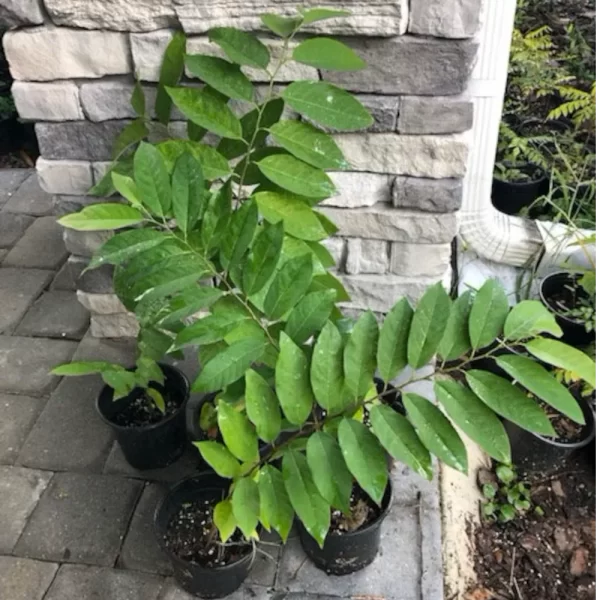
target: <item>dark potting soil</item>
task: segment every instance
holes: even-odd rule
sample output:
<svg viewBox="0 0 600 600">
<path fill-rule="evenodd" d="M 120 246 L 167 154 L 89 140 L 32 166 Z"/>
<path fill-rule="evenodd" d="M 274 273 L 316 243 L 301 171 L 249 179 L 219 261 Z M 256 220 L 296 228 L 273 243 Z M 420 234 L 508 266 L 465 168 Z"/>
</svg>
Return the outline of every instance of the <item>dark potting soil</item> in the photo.
<svg viewBox="0 0 600 600">
<path fill-rule="evenodd" d="M 540 517 L 532 511 L 505 525 L 486 521 L 475 532 L 477 586 L 466 596 L 466 600 L 586 600 L 595 598 L 595 475 L 582 453 L 569 461 L 564 469 L 552 475 L 542 475 L 530 480 L 533 505 L 541 506 L 545 514 Z"/>
<path fill-rule="evenodd" d="M 227 545 L 220 543 L 218 531 L 213 522 L 212 515 L 215 502 L 210 500 L 199 500 L 194 502 L 183 504 L 168 524 L 164 539 L 168 550 L 181 559 L 207 567 L 217 567 L 224 566 L 241 559 L 252 551 L 251 544 L 244 542 L 241 532 L 237 530 L 227 543 Z"/>
<path fill-rule="evenodd" d="M 153 400 L 144 393 L 128 404 L 111 419 L 118 426 L 131 428 L 148 426 L 156 424 L 168 418 L 179 410 L 180 404 L 174 400 L 167 394 L 165 394 L 165 413 L 163 414 L 156 406 Z"/>
<path fill-rule="evenodd" d="M 381 510 L 359 486 L 355 484 L 352 491 L 350 499 L 350 514 L 346 515 L 336 509 L 332 509 L 331 514 L 330 535 L 341 535 L 354 532 L 366 527 L 380 516 Z"/>
<path fill-rule="evenodd" d="M 575 308 L 576 308 L 583 299 L 588 299 L 589 297 L 586 291 L 573 279 L 568 287 L 564 286 L 559 289 L 556 293 L 547 296 L 546 300 L 553 310 L 559 314 L 572 318 L 577 321 L 578 319 L 572 317 L 566 312 Z"/>
<path fill-rule="evenodd" d="M 539 401 L 540 406 L 542 407 L 552 424 L 558 436 L 550 438 L 554 441 L 560 443 L 576 443 L 583 440 L 585 436 L 585 426 L 578 423 L 561 414 L 552 407 L 541 401 Z"/>
</svg>

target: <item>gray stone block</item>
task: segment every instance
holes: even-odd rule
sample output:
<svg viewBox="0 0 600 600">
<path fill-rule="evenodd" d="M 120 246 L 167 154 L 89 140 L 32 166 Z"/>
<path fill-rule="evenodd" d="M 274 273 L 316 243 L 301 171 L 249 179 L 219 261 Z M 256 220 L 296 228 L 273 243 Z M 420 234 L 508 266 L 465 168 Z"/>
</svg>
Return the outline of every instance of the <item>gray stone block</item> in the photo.
<svg viewBox="0 0 600 600">
<path fill-rule="evenodd" d="M 2 211 L 0 214 L 0 248 L 10 248 L 20 239 L 30 225 L 34 222 L 35 218 L 29 215 Z"/>
<path fill-rule="evenodd" d="M 85 118 L 79 100 L 79 88 L 74 82 L 47 83 L 35 83 L 20 81 L 15 81 L 11 89 L 16 107 L 22 119 L 37 121 L 60 121 L 81 120 Z"/>
<path fill-rule="evenodd" d="M 118 566 L 122 568 L 168 575 L 172 574 L 172 567 L 169 560 L 157 542 L 153 522 L 154 513 L 160 501 L 164 498 L 166 491 L 166 486 L 154 483 L 146 485 L 136 508 L 118 560 Z"/>
<path fill-rule="evenodd" d="M 76 289 L 75 282 L 73 278 L 70 266 L 68 260 L 60 269 L 54 278 L 50 286 L 50 290 L 63 291 L 75 291 Z"/>
<path fill-rule="evenodd" d="M 347 242 L 347 248 L 346 271 L 349 274 L 369 273 L 374 274 L 385 274 L 389 269 L 389 242 L 381 240 L 372 240 L 350 239 Z"/>
<path fill-rule="evenodd" d="M 430 277 L 437 275 L 442 276 L 447 270 L 450 265 L 451 249 L 451 244 L 409 244 L 392 242 L 390 265 L 390 269 L 392 273 L 405 276 L 415 277 L 419 276 Z"/>
<path fill-rule="evenodd" d="M 392 132 L 396 130 L 399 107 L 399 101 L 398 97 L 361 94 L 357 94 L 356 97 L 370 112 L 374 119 L 374 124 L 366 131 L 374 133 Z"/>
<path fill-rule="evenodd" d="M 44 600 L 89 600 L 93 599 L 104 600 L 156 600 L 160 594 L 164 581 L 162 577 L 128 571 L 80 565 L 63 565 L 60 569 Z"/>
<path fill-rule="evenodd" d="M 32 224 L 3 261 L 4 266 L 50 269 L 57 269 L 66 259 L 68 254 L 63 241 L 62 234 L 63 228 L 56 222 L 55 217 L 40 217 Z"/>
<path fill-rule="evenodd" d="M 422 210 L 428 212 L 445 213 L 459 210 L 462 202 L 463 179 L 430 179 L 410 177 L 397 177 L 394 182 L 392 192 L 394 206 L 401 208 Z"/>
<path fill-rule="evenodd" d="M 84 208 L 84 207 L 99 203 L 124 202 L 124 200 L 117 196 L 113 196 L 109 198 L 105 198 L 89 195 L 67 195 L 59 194 L 52 197 L 52 214 L 58 217 L 77 212 Z"/>
<path fill-rule="evenodd" d="M 114 267 L 111 265 L 103 265 L 103 266 L 80 274 L 76 280 L 78 289 L 85 292 L 96 293 L 113 293 L 113 275 Z M 78 269 L 81 263 L 72 263 L 71 267 L 75 276 Z M 86 267 L 88 263 L 88 259 L 84 259 Z"/>
<path fill-rule="evenodd" d="M 369 68 L 355 72 L 323 72 L 324 79 L 355 92 L 412 95 L 453 95 L 461 93 L 466 89 L 476 56 L 477 44 L 473 41 L 442 40 L 409 36 L 392 38 L 348 39 L 344 41 L 351 45 L 368 64 Z"/>
<path fill-rule="evenodd" d="M 5 210 L 10 212 L 21 213 L 37 216 L 42 216 L 49 215 L 52 211 L 52 203 L 51 196 L 40 187 L 37 174 L 33 171 L 31 176 L 27 177 L 8 201 L 5 206 Z"/>
<path fill-rule="evenodd" d="M 91 315 L 90 330 L 93 336 L 99 338 L 120 338 L 127 337 L 136 338 L 140 330 L 140 326 L 136 316 L 131 313 L 119 313 L 107 315 Z"/>
<path fill-rule="evenodd" d="M 53 563 L 37 561 L 7 556 L 0 556 L 0 592 L 5 600 L 43 600 L 47 590 L 53 580 L 59 565 Z"/>
<path fill-rule="evenodd" d="M 77 346 L 75 342 L 59 340 L 48 340 L 40 338 L 6 337 L 0 335 L 0 391 L 18 394 L 37 396 L 45 396 L 58 384 L 59 378 L 48 373 L 55 364 L 70 360 Z"/>
<path fill-rule="evenodd" d="M 0 553 L 5 554 L 11 553 L 26 525 L 28 519 L 35 508 L 42 494 L 52 477 L 51 473 L 3 465 L 0 469 L 0 496 L 3 500 L 0 504 Z"/>
<path fill-rule="evenodd" d="M 43 24 L 44 18 L 41 0 L 4 0 L 0 6 L 0 29 L 7 29 L 15 27 Z"/>
<path fill-rule="evenodd" d="M 379 203 L 389 202 L 391 198 L 391 186 L 393 178 L 391 176 L 374 173 L 346 171 L 348 172 L 333 172 L 329 174 L 336 187 L 337 194 L 321 202 L 320 206 L 327 206 L 347 208 L 355 208 L 373 205 Z"/>
<path fill-rule="evenodd" d="M 8 201 L 26 179 L 35 172 L 34 169 L 14 169 L 0 169 L 0 208 Z"/>
<path fill-rule="evenodd" d="M 346 240 L 339 238 L 332 237 L 322 241 L 321 243 L 330 253 L 335 261 L 337 269 L 343 270 L 344 268 L 346 257 Z"/>
<path fill-rule="evenodd" d="M 95 402 L 103 384 L 97 375 L 74 378 L 67 378 L 62 381 L 50 398 L 22 447 L 16 462 L 21 465 L 38 468 L 60 471 L 82 471 L 101 472 L 113 440 L 112 430 L 100 419 L 95 408 Z M 51 362 L 54 366 L 60 362 L 55 359 Z"/>
<path fill-rule="evenodd" d="M 99 123 L 94 123 L 87 121 L 73 121 L 62 123 L 38 123 L 35 128 L 42 156 L 47 159 L 62 160 L 75 160 L 106 161 L 111 160 L 113 144 L 117 136 L 128 123 L 127 121 L 106 121 Z"/>
<path fill-rule="evenodd" d="M 103 340 L 94 338 L 88 333 L 83 339 L 79 345 L 73 357 L 73 360 L 102 360 L 117 363 L 123 366 L 128 367 L 134 364 L 136 356 L 136 345 L 135 341 L 128 338 L 119 340 Z"/>
<path fill-rule="evenodd" d="M 75 160 L 47 160 L 41 157 L 37 161 L 36 166 L 40 185 L 48 194 L 69 194 L 73 195 L 84 194 L 93 186 L 92 166 L 90 162 Z"/>
<path fill-rule="evenodd" d="M 20 449 L 43 407 L 45 402 L 43 399 L 7 394 L 0 394 L 0 407 L 3 417 L 0 421 L 0 464 L 12 464 L 19 453 Z"/>
<path fill-rule="evenodd" d="M 408 134 L 446 134 L 463 132 L 471 129 L 473 124 L 473 102 L 462 98 L 444 97 L 429 97 L 405 96 L 400 99 L 400 106 L 397 131 L 401 133 Z"/>
<path fill-rule="evenodd" d="M 4 267 L 0 270 L 0 305 L 2 309 L 0 313 L 0 333 L 12 331 L 34 301 L 51 280 L 53 273 L 49 271 L 34 269 L 19 269 Z"/>
<path fill-rule="evenodd" d="M 91 258 L 96 251 L 114 234 L 110 231 L 77 231 L 72 229 L 64 228 L 62 234 L 65 248 L 70 253 L 82 257 Z"/>
<path fill-rule="evenodd" d="M 33 513 L 14 551 L 16 555 L 65 562 L 79 562 L 111 567 L 116 558 L 132 512 L 141 489 L 141 483 L 111 476 L 68 473 L 60 473 L 55 475 L 46 492 Z M 72 598 L 85 598 L 91 595 L 82 594 Z M 65 598 L 59 595 L 50 597 Z"/>
<path fill-rule="evenodd" d="M 78 301 L 75 292 L 61 291 L 50 291 L 41 296 L 28 311 L 16 330 L 16 335 L 52 338 L 81 340 L 88 328 L 89 324 L 89 311 Z"/>
<path fill-rule="evenodd" d="M 77 293 L 77 300 L 91 313 L 97 315 L 106 315 L 127 313 L 127 310 L 116 294 L 100 294 L 84 292 L 80 290 Z"/>
<path fill-rule="evenodd" d="M 482 0 L 421 0 L 411 5 L 409 25 L 408 31 L 415 34 L 445 38 L 466 38 L 473 37 L 479 30 L 482 5 Z"/>
</svg>

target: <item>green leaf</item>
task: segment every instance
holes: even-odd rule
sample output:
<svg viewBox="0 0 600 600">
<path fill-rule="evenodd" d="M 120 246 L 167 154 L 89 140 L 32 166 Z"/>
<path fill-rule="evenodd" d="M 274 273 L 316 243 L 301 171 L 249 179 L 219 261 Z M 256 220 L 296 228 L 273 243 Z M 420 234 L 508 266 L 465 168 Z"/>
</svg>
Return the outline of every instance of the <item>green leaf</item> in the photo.
<svg viewBox="0 0 600 600">
<path fill-rule="evenodd" d="M 239 462 L 233 455 L 224 445 L 214 441 L 204 441 L 200 442 L 192 442 L 196 446 L 203 458 L 214 470 L 219 476 L 232 479 L 238 477 L 241 471 Z"/>
<path fill-rule="evenodd" d="M 335 276 L 329 272 L 321 275 L 315 275 L 309 291 L 320 291 L 328 289 L 332 289 L 336 291 L 337 295 L 336 302 L 345 302 L 350 301 L 350 297 L 342 284 Z"/>
<path fill-rule="evenodd" d="M 223 500 L 215 506 L 213 513 L 213 521 L 219 531 L 221 542 L 226 543 L 231 538 L 237 527 L 237 523 L 233 513 L 233 508 L 230 500 Z"/>
<path fill-rule="evenodd" d="M 291 310 L 304 295 L 311 283 L 313 268 L 311 255 L 305 254 L 286 261 L 277 272 L 266 295 L 264 305 L 264 311 L 270 320 L 278 320 Z"/>
<path fill-rule="evenodd" d="M 106 198 L 114 194 L 116 191 L 114 187 L 112 177 L 113 173 L 129 176 L 133 176 L 133 156 L 130 155 L 112 164 L 104 174 L 99 182 L 98 182 L 89 190 L 88 195 Z"/>
<path fill-rule="evenodd" d="M 436 381 L 435 386 L 436 397 L 446 412 L 456 425 L 492 457 L 501 462 L 510 462 L 511 458 L 510 443 L 504 427 L 493 411 L 480 401 L 476 395 L 460 383 L 453 381 Z"/>
<path fill-rule="evenodd" d="M 112 157 L 115 161 L 133 146 L 144 140 L 149 135 L 149 131 L 145 121 L 141 119 L 136 119 L 124 127 L 119 134 L 114 143 L 112 153 Z"/>
<path fill-rule="evenodd" d="M 416 430 L 419 437 L 427 449 L 449 466 L 463 473 L 468 473 L 468 463 L 466 449 L 460 437 L 446 416 L 433 404 L 426 399 L 416 394 L 404 393 L 403 400 L 409 418 Z"/>
<path fill-rule="evenodd" d="M 431 480 L 433 476 L 430 452 L 424 447 L 413 427 L 407 419 L 388 406 L 381 404 L 373 406 L 370 410 L 370 419 L 373 432 L 379 440 L 382 445 L 393 458 L 402 462 L 426 479 Z"/>
<path fill-rule="evenodd" d="M 262 23 L 275 34 L 283 38 L 287 38 L 302 24 L 302 17 L 298 16 L 290 17 L 285 17 L 275 14 L 262 14 L 261 19 Z"/>
<path fill-rule="evenodd" d="M 322 8 L 314 8 L 310 9 L 301 9 L 300 12 L 303 18 L 303 24 L 307 25 L 318 21 L 350 16 L 352 13 L 347 10 L 341 10 Z"/>
<path fill-rule="evenodd" d="M 266 442 L 273 442 L 277 437 L 281 430 L 281 416 L 277 397 L 271 387 L 256 371 L 250 369 L 246 371 L 245 379 L 246 383 L 246 411 L 249 419 L 255 425 L 258 436 Z"/>
<path fill-rule="evenodd" d="M 322 497 L 333 506 L 347 514 L 350 510 L 350 497 L 353 485 L 353 478 L 347 467 L 341 450 L 335 438 L 325 432 L 315 432 L 309 437 L 306 449 L 307 461 L 311 471 L 314 482 Z"/>
<path fill-rule="evenodd" d="M 166 88 L 174 86 L 179 82 L 184 70 L 184 58 L 186 46 L 186 35 L 182 32 L 176 32 L 173 37 L 166 50 L 162 62 L 155 106 L 155 111 L 157 119 L 165 125 L 169 124 L 171 112 L 172 102 Z"/>
<path fill-rule="evenodd" d="M 489 278 L 476 294 L 469 318 L 469 333 L 472 349 L 479 349 L 490 345 L 501 334 L 504 323 L 509 311 L 509 305 L 503 287 L 495 280 Z"/>
<path fill-rule="evenodd" d="M 144 221 L 143 215 L 136 209 L 127 205 L 112 203 L 96 204 L 85 207 L 80 212 L 67 215 L 57 220 L 62 226 L 80 231 L 92 231 L 115 230 L 135 225 Z"/>
<path fill-rule="evenodd" d="M 208 362 L 192 386 L 193 392 L 210 392 L 220 390 L 242 377 L 246 371 L 255 360 L 263 354 L 266 346 L 265 342 L 256 338 L 252 338 L 234 343 L 223 352 Z"/>
<path fill-rule="evenodd" d="M 249 315 L 244 316 L 231 314 L 215 314 L 204 317 L 187 326 L 178 333 L 174 346 L 179 349 L 191 345 L 207 345 L 217 342 L 225 337 L 228 333 L 232 331 L 242 322 L 248 319 Z"/>
<path fill-rule="evenodd" d="M 259 169 L 266 177 L 277 185 L 296 194 L 317 198 L 324 198 L 332 196 L 336 191 L 334 184 L 328 176 L 321 170 L 307 164 L 290 155 L 279 154 L 266 157 L 257 163 Z"/>
<path fill-rule="evenodd" d="M 167 214 L 171 206 L 172 198 L 172 191 L 168 173 L 162 156 L 159 150 L 151 144 L 141 143 L 135 154 L 134 161 L 135 181 L 140 194 L 142 203 L 154 215 L 162 216 Z"/>
<path fill-rule="evenodd" d="M 253 149 L 263 148 L 269 135 L 268 128 L 275 124 L 281 117 L 284 107 L 284 101 L 280 98 L 274 98 L 263 105 L 254 109 L 243 116 L 240 121 L 242 128 L 242 136 L 243 140 L 238 140 L 222 139 L 217 147 L 218 152 L 228 159 L 232 159 L 243 156 L 247 151 L 251 142 Z"/>
<path fill-rule="evenodd" d="M 451 310 L 452 303 L 442 284 L 438 283 L 427 290 L 417 305 L 411 324 L 408 342 L 408 364 L 415 369 L 425 366 L 435 354 L 438 347 L 443 338 Z"/>
<path fill-rule="evenodd" d="M 584 353 L 575 348 L 556 340 L 544 339 L 535 339 L 526 344 L 527 349 L 530 353 L 543 362 L 547 363 L 562 369 L 572 372 L 585 381 L 595 389 L 596 385 L 596 366 L 594 361 Z"/>
<path fill-rule="evenodd" d="M 136 378 L 134 373 L 121 369 L 119 370 L 113 369 L 104 371 L 101 374 L 104 383 L 113 389 L 113 401 L 127 396 L 136 388 Z"/>
<path fill-rule="evenodd" d="M 333 39 L 322 37 L 316 37 L 304 41 L 294 49 L 292 56 L 295 61 L 312 66 L 319 69 L 342 71 L 354 71 L 364 69 L 367 64 L 352 49 L 345 44 Z"/>
<path fill-rule="evenodd" d="M 270 465 L 265 465 L 259 472 L 257 481 L 259 490 L 260 502 L 260 520 L 263 526 L 270 531 L 273 528 L 280 536 L 284 544 L 287 540 L 293 523 L 294 511 L 287 494 L 283 477 L 280 471 Z"/>
<path fill-rule="evenodd" d="M 134 180 L 130 177 L 113 172 L 111 174 L 113 185 L 117 192 L 132 204 L 136 208 L 141 208 L 141 203 L 139 190 L 138 190 Z"/>
<path fill-rule="evenodd" d="M 283 120 L 271 126 L 269 130 L 276 142 L 287 150 L 297 158 L 315 167 L 323 169 L 336 169 L 343 170 L 348 168 L 349 164 L 345 159 L 342 152 L 334 141 L 331 136 L 325 133 L 308 123 L 299 121 Z"/>
<path fill-rule="evenodd" d="M 218 425 L 224 441 L 229 451 L 237 458 L 242 461 L 253 462 L 258 459 L 258 439 L 253 427 L 248 419 L 244 414 L 239 412 L 231 405 L 223 400 L 219 400 L 217 409 L 218 411 Z"/>
<path fill-rule="evenodd" d="M 319 493 L 311 475 L 307 460 L 304 455 L 295 450 L 287 450 L 283 456 L 283 476 L 285 487 L 294 510 L 308 532 L 317 542 L 322 549 L 330 526 L 330 505 Z"/>
<path fill-rule="evenodd" d="M 187 133 L 189 140 L 194 142 L 198 142 L 207 134 L 207 130 L 197 125 L 192 121 L 187 121 Z"/>
<path fill-rule="evenodd" d="M 301 197 L 285 192 L 259 192 L 254 195 L 260 212 L 269 223 L 276 224 L 282 220 L 285 232 L 299 239 L 310 241 L 317 241 L 325 239 L 330 236 L 320 222 L 318 215 Z"/>
<path fill-rule="evenodd" d="M 303 297 L 289 315 L 285 329 L 285 333 L 297 344 L 302 344 L 323 327 L 327 321 L 333 309 L 336 298 L 336 294 L 335 290 L 325 290 L 310 293 Z"/>
<path fill-rule="evenodd" d="M 319 405 L 329 413 L 333 414 L 341 412 L 347 406 L 349 399 L 345 386 L 344 373 L 344 342 L 341 334 L 332 322 L 328 321 L 319 336 L 315 345 L 311 363 L 311 382 L 314 394 Z"/>
<path fill-rule="evenodd" d="M 166 408 L 165 401 L 163 396 L 157 389 L 149 387 L 145 391 L 146 393 L 152 400 L 157 409 L 164 415 L 166 414 Z"/>
<path fill-rule="evenodd" d="M 229 270 L 238 265 L 249 246 L 253 238 L 258 222 L 258 209 L 256 203 L 251 199 L 245 201 L 240 208 L 233 213 L 229 221 L 229 225 L 223 236 L 221 243 L 221 261 L 224 267 L 228 268 Z"/>
<path fill-rule="evenodd" d="M 243 289 L 248 296 L 258 293 L 267 283 L 274 273 L 278 263 L 283 243 L 284 236 L 283 223 L 273 224 L 265 223 L 251 246 L 251 255 L 244 268 L 243 279 Z"/>
<path fill-rule="evenodd" d="M 55 366 L 51 371 L 51 374 L 59 376 L 78 376 L 101 373 L 108 371 L 119 370 L 123 368 L 119 366 L 105 361 L 75 361 Z"/>
<path fill-rule="evenodd" d="M 130 103 L 132 108 L 139 117 L 144 117 L 146 110 L 146 102 L 144 93 L 143 89 L 139 80 L 137 80 L 135 84 Z"/>
<path fill-rule="evenodd" d="M 275 382 L 278 399 L 286 419 L 294 425 L 303 425 L 310 414 L 314 403 L 314 398 L 310 382 L 309 363 L 305 353 L 283 331 L 280 335 L 280 351 L 276 365 Z"/>
<path fill-rule="evenodd" d="M 254 89 L 253 85 L 247 77 L 241 72 L 240 67 L 220 58 L 214 56 L 198 55 L 187 55 L 185 59 L 185 63 L 188 69 L 192 74 L 229 98 L 252 102 L 254 94 Z"/>
<path fill-rule="evenodd" d="M 231 61 L 237 64 L 262 69 L 266 69 L 270 61 L 270 54 L 268 48 L 253 35 L 249 33 L 230 27 L 211 28 L 208 32 L 209 39 L 220 46 Z"/>
<path fill-rule="evenodd" d="M 140 381 L 140 387 L 147 388 L 150 382 L 155 382 L 161 385 L 164 385 L 165 376 L 162 370 L 155 360 L 149 357 L 141 355 L 136 362 L 136 374 Z"/>
<path fill-rule="evenodd" d="M 328 269 L 336 266 L 336 261 L 329 250 L 324 246 L 320 243 L 316 242 L 307 241 L 307 244 L 324 269 Z"/>
<path fill-rule="evenodd" d="M 395 378 L 401 370 L 405 368 L 408 363 L 408 340 L 414 312 L 407 299 L 403 297 L 387 315 L 383 323 L 379 340 L 377 354 L 377 364 L 379 372 L 384 381 L 388 382 Z"/>
<path fill-rule="evenodd" d="M 363 424 L 353 419 L 344 418 L 338 427 L 338 440 L 346 463 L 350 471 L 361 487 L 377 505 L 381 504 L 388 482 L 388 469 L 386 455 L 374 434 Z"/>
<path fill-rule="evenodd" d="M 187 151 L 176 160 L 172 178 L 173 212 L 178 226 L 186 236 L 194 227 L 203 211 L 205 203 L 205 183 L 201 164 Z"/>
<path fill-rule="evenodd" d="M 114 235 L 102 245 L 102 246 L 95 254 L 87 268 L 90 269 L 96 268 L 104 264 L 111 264 L 116 265 L 122 263 L 139 254 L 147 251 L 165 242 L 168 238 L 164 233 L 150 229 L 134 229 Z"/>
<path fill-rule="evenodd" d="M 223 102 L 217 99 L 205 89 L 187 88 L 167 88 L 167 92 L 177 107 L 186 117 L 198 125 L 219 136 L 234 139 L 241 139 L 242 135 L 241 123 L 229 107 Z"/>
<path fill-rule="evenodd" d="M 230 179 L 215 193 L 211 195 L 201 224 L 200 237 L 202 246 L 206 251 L 219 244 L 222 233 L 226 226 L 230 217 L 232 205 L 232 184 Z"/>
<path fill-rule="evenodd" d="M 515 306 L 508 315 L 504 324 L 504 337 L 508 340 L 521 340 L 530 338 L 541 333 L 550 333 L 556 337 L 560 337 L 564 334 L 552 314 L 546 308 L 541 302 L 533 300 L 524 300 Z"/>
<path fill-rule="evenodd" d="M 190 153 L 198 162 L 202 167 L 204 177 L 209 181 L 225 177 L 231 174 L 231 170 L 226 159 L 213 148 L 207 145 L 187 140 L 168 140 L 157 145 L 156 147 L 163 156 L 167 170 L 173 172 L 177 159 L 186 152 Z"/>
<path fill-rule="evenodd" d="M 354 326 L 344 350 L 344 374 L 346 387 L 355 399 L 364 397 L 372 384 L 377 366 L 376 358 L 379 332 L 377 321 L 371 310 L 363 313 Z"/>
<path fill-rule="evenodd" d="M 493 411 L 529 431 L 549 436 L 555 435 L 554 429 L 545 413 L 535 400 L 530 398 L 502 377 L 480 370 L 470 370 L 466 374 L 468 384 L 481 400 L 490 407 Z"/>
<path fill-rule="evenodd" d="M 260 509 L 260 501 L 258 485 L 255 481 L 248 477 L 245 477 L 238 480 L 235 485 L 232 497 L 232 503 L 233 513 L 238 526 L 248 540 L 254 536 L 259 517 Z"/>
<path fill-rule="evenodd" d="M 374 123 L 373 118 L 364 106 L 349 93 L 329 83 L 318 81 L 298 81 L 289 85 L 281 95 L 290 107 L 306 117 L 324 126 L 343 131 L 352 131 L 370 127 Z"/>
<path fill-rule="evenodd" d="M 532 359 L 522 356 L 515 356 L 505 355 L 495 359 L 498 365 L 517 381 L 536 396 L 576 422 L 585 425 L 585 417 L 578 403 L 568 390 L 560 384 L 552 374 Z"/>
<path fill-rule="evenodd" d="M 471 292 L 466 292 L 453 302 L 449 318 L 445 332 L 438 349 L 438 353 L 444 361 L 457 359 L 464 354 L 470 349 L 469 326 L 469 317 L 471 306 Z"/>
</svg>

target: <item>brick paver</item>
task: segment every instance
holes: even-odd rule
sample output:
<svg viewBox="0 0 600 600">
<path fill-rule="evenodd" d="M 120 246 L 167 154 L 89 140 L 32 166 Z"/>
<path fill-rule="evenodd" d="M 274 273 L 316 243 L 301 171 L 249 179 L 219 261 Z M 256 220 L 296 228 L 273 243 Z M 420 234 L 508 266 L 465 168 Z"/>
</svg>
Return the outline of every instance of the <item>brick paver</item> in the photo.
<svg viewBox="0 0 600 600">
<path fill-rule="evenodd" d="M 0 464 L 12 464 L 17 456 L 22 445 L 43 408 L 45 403 L 44 399 L 18 395 L 0 394 L 0 435 Z"/>
<path fill-rule="evenodd" d="M 39 184 L 37 177 L 34 172 L 26 178 L 6 203 L 4 207 L 4 211 L 20 213 L 37 216 L 43 216 L 51 214 L 52 210 L 52 196 L 42 190 Z"/>
<path fill-rule="evenodd" d="M 0 598 L 7 600 L 42 600 L 54 578 L 58 568 L 57 564 L 7 556 L 0 556 Z"/>
<path fill-rule="evenodd" d="M 34 171 L 30 169 L 0 169 L 0 209 L 4 206 L 9 199 L 13 196 L 21 185 Z"/>
<path fill-rule="evenodd" d="M 30 225 L 35 221 L 34 217 L 27 215 L 2 211 L 0 214 L 0 247 L 5 249 L 10 248 L 20 239 Z"/>
</svg>

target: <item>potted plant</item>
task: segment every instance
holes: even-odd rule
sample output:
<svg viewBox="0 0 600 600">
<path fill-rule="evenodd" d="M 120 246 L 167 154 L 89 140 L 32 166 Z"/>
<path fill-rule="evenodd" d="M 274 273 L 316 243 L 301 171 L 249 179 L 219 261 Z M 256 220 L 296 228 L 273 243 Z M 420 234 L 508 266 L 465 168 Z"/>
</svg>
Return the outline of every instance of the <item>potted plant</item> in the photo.
<svg viewBox="0 0 600 600">
<path fill-rule="evenodd" d="M 61 376 L 76 376 L 100 374 L 105 384 L 97 398 L 96 407 L 103 421 L 112 429 L 128 463 L 136 469 L 154 469 L 168 466 L 182 455 L 186 444 L 185 409 L 189 396 L 189 382 L 180 370 L 170 365 L 159 363 L 147 356 L 139 356 L 135 368 L 126 369 L 120 365 L 101 361 L 76 361 L 59 365 L 52 370 L 53 374 Z"/>
<path fill-rule="evenodd" d="M 156 513 L 156 534 L 173 561 L 184 561 L 175 571 L 180 584 L 194 594 L 210 598 L 232 592 L 249 570 L 253 544 L 262 529 L 276 531 L 284 542 L 297 518 L 304 547 L 317 566 L 331 573 L 345 573 L 367 566 L 377 552 L 380 528 L 393 498 L 387 460 L 388 453 L 425 477 L 432 477 L 432 454 L 463 473 L 468 469 L 466 448 L 450 419 L 494 458 L 508 463 L 511 448 L 498 414 L 536 432 L 553 434 L 551 422 L 535 403 L 497 376 L 466 378 L 466 384 L 448 379 L 453 374 L 463 374 L 473 354 L 503 335 L 508 345 L 525 345 L 528 355 L 565 366 L 564 344 L 540 337 L 543 332 L 561 334 L 553 318 L 539 302 L 521 304 L 509 312 L 508 301 L 499 285 L 491 280 L 474 296 L 451 300 L 441 284 L 432 286 L 414 308 L 405 298 L 398 301 L 380 326 L 371 311 L 350 324 L 337 305 L 349 299 L 341 283 L 327 270 L 335 263 L 321 242 L 337 229 L 316 207 L 335 190 L 325 171 L 348 166 L 333 138 L 312 123 L 346 132 L 369 127 L 373 118 L 351 94 L 323 81 L 295 82 L 276 94 L 273 84 L 278 68 L 289 59 L 327 69 L 362 68 L 362 60 L 345 44 L 326 38 L 307 38 L 290 52 L 290 41 L 302 25 L 346 12 L 307 8 L 294 17 L 263 16 L 264 24 L 283 39 L 284 52 L 272 68 L 268 49 L 253 35 L 230 28 L 211 29 L 209 36 L 230 59 L 184 55 L 177 35 L 168 47 L 159 102 L 173 101 L 190 122 L 191 140 L 130 143 L 129 167 L 115 165 L 109 178 L 130 204 L 96 204 L 61 219 L 64 226 L 86 230 L 136 228 L 118 233 L 97 252 L 93 264 L 116 264 L 115 288 L 123 302 L 157 332 L 171 337 L 170 351 L 190 345 L 201 347 L 202 369 L 191 390 L 215 397 L 217 436 L 198 442 L 199 452 L 217 475 L 200 476 L 171 491 Z M 251 84 L 240 67 L 267 69 L 271 83 L 268 96 L 255 101 Z M 405 386 L 423 379 L 432 380 L 440 408 L 430 400 L 409 391 Z M 209 86 L 202 89 L 175 86 L 184 64 Z M 225 101 L 241 96 L 254 102 L 250 111 L 238 120 Z M 595 386 L 594 362 L 577 354 L 575 370 Z M 534 362 L 527 357 L 516 378 L 527 389 L 533 385 L 526 369 Z M 203 129 L 222 137 L 215 149 L 201 143 Z M 307 121 L 281 119 L 284 104 L 301 114 Z M 399 373 L 408 367 L 413 375 L 404 385 L 393 385 Z M 195 538 L 197 553 L 185 556 L 179 550 Z M 438 358 L 435 374 L 421 375 L 423 368 Z M 190 324 L 186 318 L 202 309 L 208 312 Z M 260 442 L 271 445 L 261 456 Z M 145 114 L 138 96 L 133 103 Z M 397 405 L 399 395 L 406 417 Z"/>
</svg>

